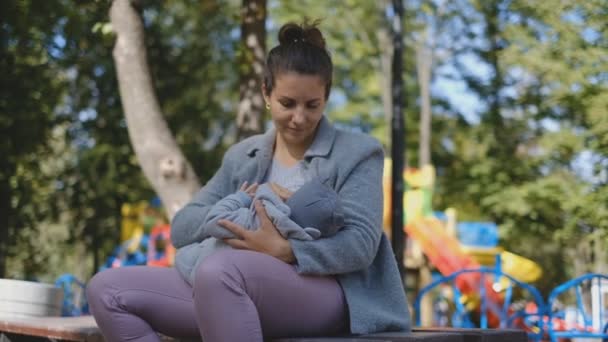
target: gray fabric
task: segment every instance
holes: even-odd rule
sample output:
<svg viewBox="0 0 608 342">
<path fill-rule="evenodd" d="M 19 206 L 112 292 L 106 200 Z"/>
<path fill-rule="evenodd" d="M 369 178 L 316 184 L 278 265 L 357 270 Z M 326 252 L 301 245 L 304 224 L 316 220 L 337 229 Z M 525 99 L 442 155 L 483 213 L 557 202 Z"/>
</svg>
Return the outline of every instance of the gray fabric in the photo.
<svg viewBox="0 0 608 342">
<path fill-rule="evenodd" d="M 219 239 L 234 238 L 234 235 L 218 224 L 218 221 L 222 219 L 228 220 L 238 224 L 249 230 L 257 229 L 260 225 L 253 202 L 247 194 L 240 191 L 233 195 L 230 195 L 216 204 L 207 216 L 204 229 L 206 229 L 212 237 Z M 319 225 L 311 226 L 307 229 L 290 219 L 292 209 L 287 204 L 283 202 L 279 196 L 274 193 L 268 184 L 260 184 L 254 197 L 255 200 L 261 200 L 265 207 L 268 215 L 283 237 L 288 239 L 311 240 L 321 237 L 321 231 L 324 227 Z M 334 202 L 332 208 L 319 208 L 313 205 L 310 209 L 312 215 L 329 219 L 337 202 Z M 306 209 L 306 205 L 315 201 L 316 199 L 304 200 L 293 204 L 304 206 L 298 210 L 301 212 Z M 320 188 L 320 190 L 310 194 L 318 195 L 322 201 L 322 196 L 327 197 L 325 189 Z"/>
<path fill-rule="evenodd" d="M 291 211 L 291 219 L 303 227 L 320 227 L 323 237 L 333 236 L 344 224 L 344 217 L 341 208 L 338 195 L 335 191 L 317 180 L 312 180 L 303 185 L 286 201 L 286 205 L 290 207 Z"/>
<path fill-rule="evenodd" d="M 294 166 L 288 167 L 283 166 L 277 161 L 273 159 L 263 183 L 270 182 L 274 182 L 291 191 L 295 192 L 306 183 L 315 178 L 314 172 L 306 167 L 305 163 L 301 162 L 296 163 Z"/>
<path fill-rule="evenodd" d="M 334 211 L 338 210 L 337 194 L 331 189 L 316 181 L 311 181 L 293 194 L 298 194 L 297 200 L 288 205 L 281 200 L 272 190 L 268 184 L 263 184 L 258 187 L 254 199 L 262 201 L 268 215 L 283 237 L 288 239 L 311 240 L 326 236 L 333 235 L 340 227 L 335 227 Z M 210 255 L 219 249 L 229 247 L 222 239 L 235 237 L 232 233 L 218 224 L 218 220 L 228 220 L 251 230 L 257 229 L 260 225 L 252 198 L 246 193 L 241 190 L 236 193 L 228 196 L 216 203 L 207 216 L 204 226 L 211 237 L 204 240 L 197 245 L 192 244 L 178 250 L 176 258 L 176 267 L 180 273 L 189 284 L 193 285 L 195 272 L 201 262 Z M 307 225 L 298 224 L 289 218 L 293 208 L 297 211 Z M 327 199 L 332 199 L 331 203 Z M 303 215 L 304 211 L 308 215 Z"/>
<path fill-rule="evenodd" d="M 337 130 L 324 117 L 320 123 L 315 139 L 305 154 L 303 167 L 314 170 L 322 183 L 329 185 L 339 195 L 344 215 L 345 226 L 331 237 L 308 241 L 289 239 L 297 261 L 296 266 L 298 273 L 312 275 L 335 275 L 343 288 L 349 311 L 351 332 L 358 334 L 386 331 L 410 330 L 411 324 L 406 298 L 392 249 L 382 230 L 383 195 L 382 190 L 383 150 L 378 142 L 367 135 Z M 232 146 L 226 153 L 220 168 L 213 177 L 195 196 L 192 201 L 179 211 L 173 219 L 171 239 L 175 247 L 180 248 L 192 244 L 197 244 L 210 236 L 203 223 L 213 205 L 226 196 L 235 192 L 244 181 L 262 182 L 271 163 L 276 131 L 272 129 L 265 134 L 254 136 Z"/>
</svg>

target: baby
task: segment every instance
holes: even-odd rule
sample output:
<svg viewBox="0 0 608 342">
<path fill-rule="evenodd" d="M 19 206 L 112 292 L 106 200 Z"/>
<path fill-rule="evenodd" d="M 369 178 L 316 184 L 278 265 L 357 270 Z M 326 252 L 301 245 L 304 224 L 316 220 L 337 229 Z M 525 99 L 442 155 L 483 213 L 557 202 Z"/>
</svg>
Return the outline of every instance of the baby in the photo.
<svg viewBox="0 0 608 342">
<path fill-rule="evenodd" d="M 218 224 L 218 220 L 226 220 L 236 223 L 249 230 L 256 229 L 261 225 L 254 205 L 256 200 L 261 200 L 270 219 L 283 237 L 287 239 L 311 240 L 334 235 L 344 224 L 344 218 L 337 194 L 333 189 L 314 179 L 306 183 L 299 189 L 291 194 L 285 189 L 273 183 L 255 184 L 249 186 L 245 182 L 238 191 L 217 202 L 209 212 L 203 224 L 205 230 L 211 237 L 196 245 L 192 245 L 182 248 L 177 252 L 182 260 L 187 259 L 193 261 L 186 263 L 178 263 L 174 266 L 180 268 L 180 273 L 190 275 L 187 281 L 193 285 L 194 272 L 201 261 L 207 256 L 221 248 L 230 247 L 221 239 L 234 238 L 233 234 Z M 184 264 L 195 265 L 190 269 L 184 269 Z"/>
</svg>

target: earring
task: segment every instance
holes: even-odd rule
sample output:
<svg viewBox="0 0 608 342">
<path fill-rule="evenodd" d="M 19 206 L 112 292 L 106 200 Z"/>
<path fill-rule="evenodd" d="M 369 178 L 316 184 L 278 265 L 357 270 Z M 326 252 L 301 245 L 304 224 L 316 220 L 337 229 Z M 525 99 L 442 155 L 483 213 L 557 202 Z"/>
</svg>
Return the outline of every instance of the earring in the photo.
<svg viewBox="0 0 608 342">
<path fill-rule="evenodd" d="M 270 110 L 270 105 L 267 101 L 265 106 L 267 110 Z"/>
</svg>

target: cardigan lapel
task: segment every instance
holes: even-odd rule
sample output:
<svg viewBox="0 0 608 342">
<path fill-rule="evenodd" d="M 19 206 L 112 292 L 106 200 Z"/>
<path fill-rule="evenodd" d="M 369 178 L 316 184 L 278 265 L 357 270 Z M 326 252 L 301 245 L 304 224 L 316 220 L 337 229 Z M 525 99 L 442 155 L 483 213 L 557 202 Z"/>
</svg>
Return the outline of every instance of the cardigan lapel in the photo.
<svg viewBox="0 0 608 342">
<path fill-rule="evenodd" d="M 318 129 L 315 138 L 313 142 L 304 155 L 305 158 L 320 157 L 327 157 L 332 149 L 335 139 L 336 134 L 336 130 L 330 122 L 329 122 L 325 116 L 323 116 L 320 121 Z"/>
<path fill-rule="evenodd" d="M 247 151 L 247 155 L 251 158 L 255 159 L 257 165 L 253 181 L 259 184 L 262 182 L 265 175 L 270 165 L 272 160 L 274 144 L 276 133 L 276 129 L 272 126 L 266 133 L 262 135 L 261 139 L 253 146 Z"/>
<path fill-rule="evenodd" d="M 256 159 L 257 165 L 254 181 L 258 183 L 262 182 L 272 161 L 273 156 L 273 152 L 276 134 L 276 128 L 272 127 L 266 132 L 259 141 L 246 152 L 248 156 Z M 320 120 L 319 125 L 314 141 L 305 153 L 304 158 L 309 162 L 314 157 L 328 157 L 334 142 L 336 133 L 335 129 L 324 115 Z"/>
</svg>

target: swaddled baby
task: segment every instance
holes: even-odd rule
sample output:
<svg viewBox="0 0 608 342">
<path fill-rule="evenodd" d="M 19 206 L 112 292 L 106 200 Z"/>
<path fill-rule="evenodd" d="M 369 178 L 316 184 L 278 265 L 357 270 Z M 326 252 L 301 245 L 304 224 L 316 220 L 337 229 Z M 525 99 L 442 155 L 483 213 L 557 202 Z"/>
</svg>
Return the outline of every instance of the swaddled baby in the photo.
<svg viewBox="0 0 608 342">
<path fill-rule="evenodd" d="M 188 275 L 186 279 L 192 286 L 194 278 L 194 272 L 202 260 L 219 249 L 229 247 L 222 239 L 235 237 L 231 232 L 218 224 L 219 219 L 230 221 L 250 230 L 257 229 L 260 223 L 254 204 L 256 200 L 261 200 L 265 207 L 268 216 L 281 235 L 287 239 L 312 240 L 333 235 L 344 225 L 344 219 L 337 192 L 315 179 L 306 183 L 296 191 L 285 201 L 275 192 L 270 183 L 261 184 L 253 194 L 246 192 L 244 187 L 235 193 L 217 202 L 209 212 L 203 224 L 205 230 L 211 237 L 204 240 L 200 243 L 184 247 L 179 250 L 176 260 L 183 260 L 175 265 L 182 275 Z"/>
</svg>

